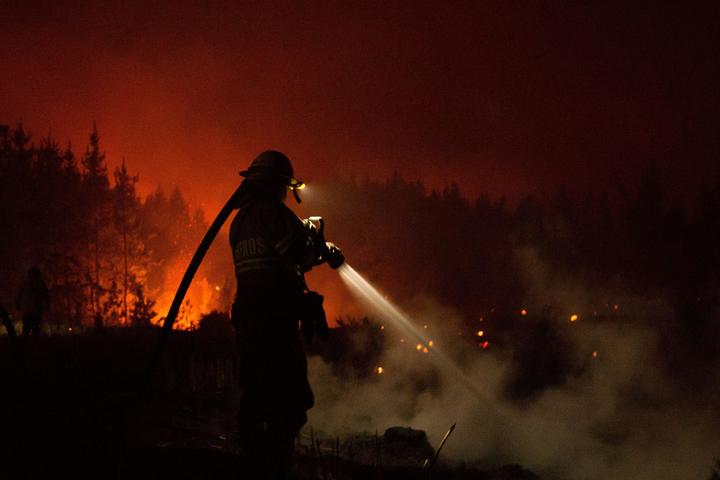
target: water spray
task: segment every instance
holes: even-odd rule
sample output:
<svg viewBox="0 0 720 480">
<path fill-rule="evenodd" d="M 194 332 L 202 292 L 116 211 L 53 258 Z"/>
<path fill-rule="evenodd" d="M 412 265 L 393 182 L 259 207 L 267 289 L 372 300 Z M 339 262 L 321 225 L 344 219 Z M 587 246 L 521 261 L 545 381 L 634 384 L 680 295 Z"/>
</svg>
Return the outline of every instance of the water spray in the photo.
<svg viewBox="0 0 720 480">
<path fill-rule="evenodd" d="M 354 269 L 349 264 L 345 263 L 337 269 L 342 279 L 352 292 L 363 300 L 383 318 L 413 336 L 420 342 L 426 345 L 430 345 L 430 340 L 413 322 L 409 316 L 392 303 Z M 457 377 L 465 387 L 473 393 L 475 397 L 481 400 L 487 400 L 487 398 L 469 377 L 464 373 L 460 367 L 441 351 L 437 347 L 433 347 L 433 354 L 430 358 L 436 363 L 446 369 Z"/>
</svg>

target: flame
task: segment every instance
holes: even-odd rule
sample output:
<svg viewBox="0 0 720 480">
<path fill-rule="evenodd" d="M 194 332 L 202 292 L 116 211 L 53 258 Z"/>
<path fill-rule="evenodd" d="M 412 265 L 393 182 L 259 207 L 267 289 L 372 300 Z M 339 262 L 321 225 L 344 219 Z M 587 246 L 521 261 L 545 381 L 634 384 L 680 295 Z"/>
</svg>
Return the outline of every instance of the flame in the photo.
<svg viewBox="0 0 720 480">
<path fill-rule="evenodd" d="M 220 304 L 222 288 L 218 285 L 212 285 L 207 277 L 196 277 L 190 287 L 174 324 L 172 328 L 182 330 L 192 330 L 198 328 L 201 317 L 214 309 L 223 309 Z M 171 305 L 187 265 L 184 259 L 178 259 L 166 268 L 164 281 L 161 287 L 150 290 L 149 298 L 153 298 L 156 302 L 154 309 L 158 314 L 154 321 L 157 325 L 162 325 Z"/>
</svg>

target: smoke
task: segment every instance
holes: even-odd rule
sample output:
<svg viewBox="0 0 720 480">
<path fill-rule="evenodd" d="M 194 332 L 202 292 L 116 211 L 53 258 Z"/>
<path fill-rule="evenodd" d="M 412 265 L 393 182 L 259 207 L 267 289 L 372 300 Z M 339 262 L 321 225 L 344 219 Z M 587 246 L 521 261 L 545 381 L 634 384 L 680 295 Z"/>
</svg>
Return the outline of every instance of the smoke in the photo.
<svg viewBox="0 0 720 480">
<path fill-rule="evenodd" d="M 503 348 L 495 348 L 489 325 L 484 335 L 492 341 L 488 350 L 465 340 L 470 333 L 451 308 L 437 304 L 427 295 L 409 304 L 407 316 L 347 266 L 340 276 L 372 315 L 384 322 L 385 349 L 378 361 L 384 372 L 362 380 L 337 376 L 319 357 L 310 357 L 310 377 L 316 394 L 316 407 L 310 413 L 310 426 L 334 435 L 383 429 L 399 424 L 425 430 L 435 446 L 453 422 L 458 424 L 442 455 L 447 459 L 487 467 L 516 462 L 548 479 L 706 479 L 720 453 L 717 406 L 717 367 L 708 373 L 706 386 L 689 392 L 666 369 L 665 356 L 674 353 L 666 350 L 658 332 L 670 315 L 670 308 L 657 298 L 630 295 L 619 290 L 600 292 L 587 290 L 578 282 L 553 280 L 547 276 L 541 262 L 531 250 L 517 253 L 525 268 L 522 273 L 532 290 L 527 317 L 518 316 L 519 329 L 550 329 L 554 335 L 536 337 L 538 342 L 546 342 L 522 353 L 522 346 L 507 342 Z M 507 386 L 517 380 L 519 367 L 528 351 L 539 355 L 529 360 L 539 369 L 555 367 L 543 358 L 542 351 L 563 355 L 568 366 L 564 375 L 538 388 L 533 395 L 518 397 Z M 609 309 L 622 308 L 622 315 L 595 320 L 591 304 L 600 297 L 607 299 Z M 533 324 L 534 310 L 543 303 L 557 305 L 558 313 Z M 571 323 L 564 312 L 579 312 L 579 320 Z M 416 346 L 433 343 L 427 354 Z"/>
</svg>

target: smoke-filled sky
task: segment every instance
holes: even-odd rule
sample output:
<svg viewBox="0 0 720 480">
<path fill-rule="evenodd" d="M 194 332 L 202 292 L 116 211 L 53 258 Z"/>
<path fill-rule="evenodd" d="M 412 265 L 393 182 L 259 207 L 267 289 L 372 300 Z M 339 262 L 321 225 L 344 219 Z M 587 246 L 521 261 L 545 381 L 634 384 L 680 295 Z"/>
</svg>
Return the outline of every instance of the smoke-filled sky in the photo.
<svg viewBox="0 0 720 480">
<path fill-rule="evenodd" d="M 696 184 L 717 174 L 718 137 L 720 25 L 717 3 L 664 5 L 657 2 L 580 2 L 570 6 L 552 2 L 286 2 L 136 1 L 72 2 L 4 0 L 0 12 L 0 122 L 13 123 L 21 119 L 39 137 L 50 131 L 63 142 L 68 139 L 81 148 L 95 119 L 112 167 L 124 156 L 132 170 L 140 173 L 145 192 L 159 183 L 180 186 L 195 203 L 214 211 L 237 183 L 236 173 L 261 149 L 277 148 L 291 155 L 299 175 L 312 181 L 333 175 L 384 176 L 396 170 L 411 179 L 422 179 L 433 187 L 456 181 L 470 197 L 487 190 L 493 196 L 549 191 L 563 183 L 579 189 L 614 186 L 619 180 L 635 177 L 650 158 L 657 161 L 682 192 L 691 192 Z"/>
</svg>

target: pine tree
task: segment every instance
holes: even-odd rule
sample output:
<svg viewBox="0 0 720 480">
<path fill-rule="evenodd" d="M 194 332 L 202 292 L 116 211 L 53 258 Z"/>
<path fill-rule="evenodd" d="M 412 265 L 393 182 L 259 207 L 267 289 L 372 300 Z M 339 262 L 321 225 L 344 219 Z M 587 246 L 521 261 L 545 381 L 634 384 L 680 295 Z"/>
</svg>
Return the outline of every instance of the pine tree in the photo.
<svg viewBox="0 0 720 480">
<path fill-rule="evenodd" d="M 135 186 L 138 181 L 138 176 L 128 175 L 124 157 L 121 166 L 115 169 L 114 176 L 115 183 L 113 191 L 113 210 L 115 227 L 120 233 L 122 241 L 122 263 L 123 267 L 122 280 L 123 284 L 122 299 L 122 317 L 124 325 L 128 323 L 128 297 L 130 286 L 130 261 L 141 248 L 138 229 L 138 214 L 140 202 L 135 190 Z"/>
<path fill-rule="evenodd" d="M 82 159 L 83 173 L 82 178 L 87 216 L 89 223 L 87 228 L 89 249 L 93 254 L 92 265 L 90 270 L 89 283 L 93 318 L 100 310 L 100 298 L 102 289 L 101 276 L 101 251 L 102 233 L 107 224 L 109 192 L 109 184 L 104 152 L 100 150 L 100 139 L 95 121 L 89 139 L 89 144 Z"/>
<path fill-rule="evenodd" d="M 144 289 L 142 285 L 137 285 L 134 290 L 135 298 L 130 314 L 130 319 L 133 325 L 137 327 L 148 327 L 152 324 L 152 320 L 158 315 L 153 309 L 155 301 L 145 298 Z"/>
</svg>

